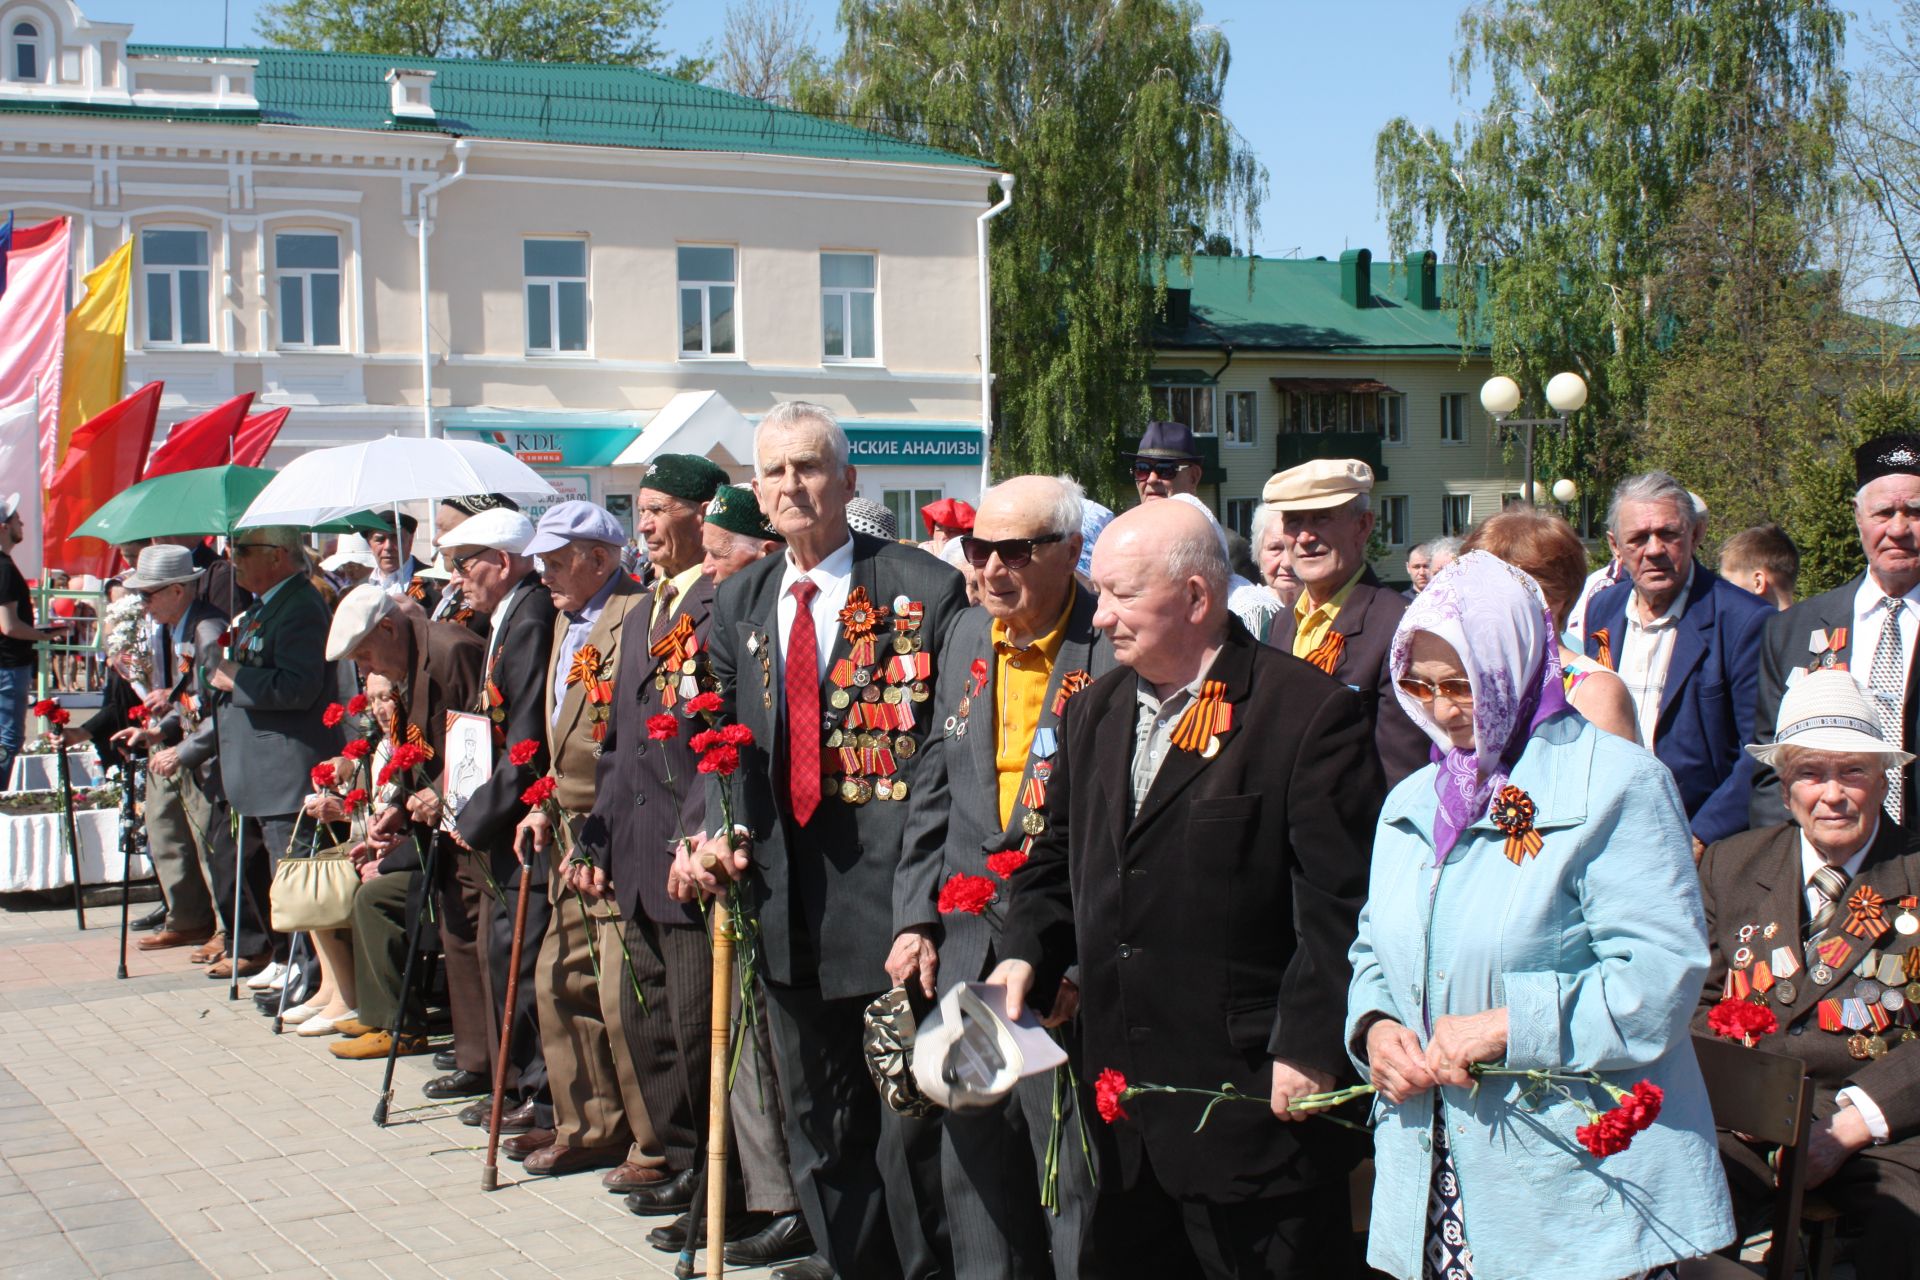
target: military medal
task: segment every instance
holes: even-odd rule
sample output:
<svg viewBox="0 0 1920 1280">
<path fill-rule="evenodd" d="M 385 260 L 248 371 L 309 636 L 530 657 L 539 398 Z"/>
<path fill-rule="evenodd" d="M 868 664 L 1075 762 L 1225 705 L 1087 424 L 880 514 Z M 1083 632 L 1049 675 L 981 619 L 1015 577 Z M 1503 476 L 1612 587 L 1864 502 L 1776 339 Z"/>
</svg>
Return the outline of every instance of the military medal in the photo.
<svg viewBox="0 0 1920 1280">
<path fill-rule="evenodd" d="M 1847 1044 L 1849 1055 L 1856 1060 L 1865 1061 L 1870 1059 L 1871 1055 L 1869 1038 L 1864 1034 L 1856 1032 L 1848 1037 Z"/>
<path fill-rule="evenodd" d="M 595 646 L 589 644 L 583 646 L 573 657 L 566 683 L 569 688 L 577 684 L 584 685 L 584 695 L 589 711 L 591 740 L 597 744 L 604 741 L 607 730 L 607 709 L 612 703 L 611 664 L 604 660 Z"/>
<path fill-rule="evenodd" d="M 1205 680 L 1202 685 L 1199 695 L 1184 711 L 1171 736 L 1171 745 L 1200 754 L 1203 759 L 1211 759 L 1220 751 L 1220 737 L 1232 729 L 1232 706 L 1226 702 L 1227 686 L 1218 680 Z"/>
<path fill-rule="evenodd" d="M 1732 966 L 1737 969 L 1746 969 L 1753 962 L 1753 952 L 1749 947 L 1743 946 L 1737 949 L 1732 959 Z"/>
<path fill-rule="evenodd" d="M 1783 946 L 1772 949 L 1769 959 L 1771 968 L 1776 977 L 1783 980 L 1791 977 L 1800 971 L 1800 961 L 1793 948 Z"/>
<path fill-rule="evenodd" d="M 1810 976 L 1813 982 L 1818 986 L 1824 987 L 1832 982 L 1834 977 L 1833 971 L 1825 964 L 1821 963 L 1816 965 L 1811 971 Z"/>
<path fill-rule="evenodd" d="M 1798 991 L 1796 984 L 1788 979 L 1780 979 L 1774 985 L 1772 993 L 1778 1001 L 1784 1005 L 1791 1005 L 1797 1001 Z"/>
<path fill-rule="evenodd" d="M 1037 836 L 1045 832 L 1047 825 L 1045 816 L 1030 809 L 1022 816 L 1021 827 L 1026 834 Z"/>
<path fill-rule="evenodd" d="M 1847 899 L 1848 917 L 1843 927 L 1848 934 L 1871 941 L 1883 935 L 1890 926 L 1883 915 L 1884 897 L 1870 886 L 1860 885 Z"/>
</svg>

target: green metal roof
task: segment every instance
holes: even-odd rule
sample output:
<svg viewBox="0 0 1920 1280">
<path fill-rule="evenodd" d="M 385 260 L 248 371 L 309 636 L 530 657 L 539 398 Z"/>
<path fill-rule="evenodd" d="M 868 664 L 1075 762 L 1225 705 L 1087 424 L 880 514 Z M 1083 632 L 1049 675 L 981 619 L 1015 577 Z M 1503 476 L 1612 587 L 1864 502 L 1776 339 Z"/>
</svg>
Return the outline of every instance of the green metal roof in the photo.
<svg viewBox="0 0 1920 1280">
<path fill-rule="evenodd" d="M 624 148 L 767 154 L 879 162 L 990 167 L 985 161 L 897 140 L 840 123 L 643 69 L 609 65 L 491 62 L 272 49 L 239 49 L 129 44 L 128 56 L 242 58 L 257 60 L 257 112 L 97 108 L 78 103 L 0 103 L 0 110 L 348 129 L 395 133 L 420 133 Z M 434 120 L 395 120 L 385 74 L 393 68 L 432 70 Z"/>
<path fill-rule="evenodd" d="M 1195 256 L 1189 273 L 1175 259 L 1166 264 L 1168 288 L 1191 288 L 1190 315 L 1184 328 L 1157 325 L 1154 342 L 1159 349 L 1195 348 L 1217 350 L 1229 343 L 1242 353 L 1256 350 L 1407 355 L 1460 355 L 1462 346 L 1457 312 L 1447 308 L 1423 310 L 1406 301 L 1406 265 L 1377 257 L 1371 265 L 1369 305 L 1358 309 L 1344 300 L 1341 289 L 1341 263 L 1333 260 Z M 1438 268 L 1442 292 L 1451 268 Z"/>
</svg>

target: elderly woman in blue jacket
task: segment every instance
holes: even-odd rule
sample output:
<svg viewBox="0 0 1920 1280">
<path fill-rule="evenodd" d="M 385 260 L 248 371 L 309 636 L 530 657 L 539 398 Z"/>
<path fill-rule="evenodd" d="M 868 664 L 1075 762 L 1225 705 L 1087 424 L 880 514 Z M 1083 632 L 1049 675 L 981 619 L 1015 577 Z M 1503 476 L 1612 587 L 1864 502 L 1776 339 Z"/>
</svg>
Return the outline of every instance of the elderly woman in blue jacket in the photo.
<svg viewBox="0 0 1920 1280">
<path fill-rule="evenodd" d="M 1378 823 L 1368 903 L 1353 947 L 1347 1040 L 1355 1064 L 1377 1089 L 1376 1174 L 1368 1258 L 1373 1267 L 1408 1280 L 1617 1280 L 1668 1275 L 1674 1262 L 1725 1247 L 1734 1231 L 1708 1103 L 1688 1034 L 1710 957 L 1686 817 L 1671 778 L 1650 752 L 1596 729 L 1566 707 L 1551 617 L 1534 581 L 1486 552 L 1473 552 L 1448 566 L 1405 612 L 1390 656 L 1402 706 L 1435 740 L 1434 762 L 1391 792 Z M 1597 1074 L 1619 1090 L 1647 1080 L 1665 1092 L 1659 1117 L 1622 1152 L 1597 1159 L 1576 1139 L 1575 1130 L 1614 1104 L 1599 1086 L 1529 1090 L 1524 1070 Z M 1513 1073 L 1474 1078 L 1475 1063 Z"/>
</svg>

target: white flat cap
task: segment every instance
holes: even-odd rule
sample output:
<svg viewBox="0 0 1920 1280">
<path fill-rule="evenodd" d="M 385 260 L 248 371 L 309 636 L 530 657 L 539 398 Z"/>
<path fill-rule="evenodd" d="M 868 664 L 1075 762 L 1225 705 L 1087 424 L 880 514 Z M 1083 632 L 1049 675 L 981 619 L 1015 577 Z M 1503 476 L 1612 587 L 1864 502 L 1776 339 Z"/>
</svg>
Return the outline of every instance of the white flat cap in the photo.
<svg viewBox="0 0 1920 1280">
<path fill-rule="evenodd" d="M 370 583 L 362 583 L 351 590 L 343 597 L 336 608 L 327 639 L 326 658 L 330 661 L 340 661 L 349 658 L 354 649 L 371 633 L 380 621 L 396 609 L 398 603 L 383 587 Z"/>
<path fill-rule="evenodd" d="M 444 550 L 471 547 L 499 550 L 515 555 L 522 555 L 535 534 L 534 525 L 524 514 L 504 508 L 493 508 L 479 513 L 462 522 L 440 540 L 439 545 Z"/>
</svg>

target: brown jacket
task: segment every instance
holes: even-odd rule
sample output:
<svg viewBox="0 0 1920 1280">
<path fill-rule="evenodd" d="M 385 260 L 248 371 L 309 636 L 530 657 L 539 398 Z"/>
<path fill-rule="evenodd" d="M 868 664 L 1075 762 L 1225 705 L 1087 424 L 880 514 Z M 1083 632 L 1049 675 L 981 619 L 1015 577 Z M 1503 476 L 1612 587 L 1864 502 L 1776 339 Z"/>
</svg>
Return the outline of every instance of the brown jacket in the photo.
<svg viewBox="0 0 1920 1280">
<path fill-rule="evenodd" d="M 587 703 L 585 683 L 566 684 L 567 672 L 556 673 L 549 667 L 545 701 L 552 766 L 551 773 L 557 784 L 555 798 L 560 808 L 577 819 L 591 811 L 594 802 L 596 765 L 601 754 L 601 744 L 592 734 L 594 717 Z M 644 643 L 649 597 L 625 572 L 616 571 L 614 590 L 586 640 L 599 653 L 603 677 L 611 687 L 619 667 L 620 647 L 629 613 L 638 609 L 639 640 Z M 568 616 L 562 611 L 554 617 L 553 654 L 558 655 L 568 626 Z M 610 722 L 612 707 L 605 707 Z M 553 715 L 557 699 L 559 716 Z"/>
</svg>

